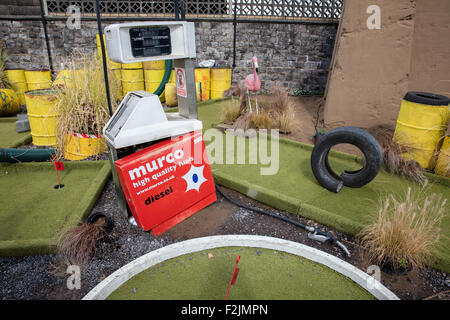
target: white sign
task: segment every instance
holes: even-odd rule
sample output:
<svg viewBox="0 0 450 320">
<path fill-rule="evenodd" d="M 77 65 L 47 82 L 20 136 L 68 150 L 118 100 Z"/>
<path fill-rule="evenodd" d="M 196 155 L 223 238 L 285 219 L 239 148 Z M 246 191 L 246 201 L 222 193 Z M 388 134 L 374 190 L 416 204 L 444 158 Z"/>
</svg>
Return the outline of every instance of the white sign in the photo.
<svg viewBox="0 0 450 320">
<path fill-rule="evenodd" d="M 177 95 L 185 98 L 187 97 L 186 82 L 185 69 L 183 68 L 175 68 L 175 79 L 177 91 Z"/>
</svg>

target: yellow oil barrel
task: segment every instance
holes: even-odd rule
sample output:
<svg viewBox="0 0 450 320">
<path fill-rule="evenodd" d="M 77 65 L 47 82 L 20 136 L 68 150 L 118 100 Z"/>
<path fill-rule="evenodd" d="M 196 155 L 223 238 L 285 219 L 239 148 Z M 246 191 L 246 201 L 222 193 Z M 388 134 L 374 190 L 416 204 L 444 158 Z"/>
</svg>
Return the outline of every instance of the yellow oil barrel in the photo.
<svg viewBox="0 0 450 320">
<path fill-rule="evenodd" d="M 165 91 L 166 105 L 169 107 L 173 107 L 177 106 L 178 101 L 177 100 L 176 89 L 176 85 L 175 83 L 171 83 L 167 82 L 165 86 Z"/>
<path fill-rule="evenodd" d="M 158 69 L 160 70 L 152 69 L 146 69 L 148 70 L 144 70 L 145 88 L 145 90 L 152 93 L 156 91 L 156 90 L 159 86 L 163 78 L 165 73 L 165 69 Z M 163 91 L 159 96 L 160 101 L 163 102 L 165 101 L 165 90 L 163 90 Z"/>
<path fill-rule="evenodd" d="M 19 99 L 20 103 L 20 105 L 24 105 L 25 103 L 25 99 L 24 94 L 27 90 L 28 92 L 28 87 L 25 76 L 25 71 L 22 69 L 11 69 L 9 70 L 5 70 L 5 73 L 12 86 L 12 88 L 16 93 Z"/>
<path fill-rule="evenodd" d="M 20 100 L 18 96 L 14 90 L 10 89 L 0 89 L 0 116 L 6 116 L 13 115 L 19 112 L 20 108 Z"/>
<path fill-rule="evenodd" d="M 119 63 L 113 61 L 107 57 L 107 67 L 110 69 L 121 69 L 122 65 L 123 64 Z M 100 60 L 101 59 L 102 59 L 101 55 L 101 51 L 99 51 Z"/>
<path fill-rule="evenodd" d="M 119 92 L 120 90 L 120 96 L 123 97 L 122 79 L 121 73 L 121 69 L 113 69 L 111 71 L 113 75 L 114 80 L 118 82 Z"/>
<path fill-rule="evenodd" d="M 165 69 L 165 60 L 159 60 L 157 61 L 153 61 L 143 62 L 143 69 L 146 70 L 158 70 Z"/>
<path fill-rule="evenodd" d="M 434 170 L 435 173 L 443 176 L 450 177 L 450 136 L 446 136 L 443 141 L 437 160 Z"/>
<path fill-rule="evenodd" d="M 56 146 L 56 134 L 55 136 L 57 122 L 60 112 L 56 106 L 57 99 L 56 95 L 58 91 L 50 89 L 40 89 L 42 90 L 27 91 L 25 95 L 28 116 L 30 125 L 33 144 L 39 146 Z"/>
<path fill-rule="evenodd" d="M 209 100 L 210 98 L 211 83 L 210 80 L 210 69 L 208 68 L 197 68 L 199 69 L 195 69 L 195 81 L 197 82 L 201 82 L 201 93 L 202 91 L 201 97 L 201 101 Z M 231 82 L 231 77 L 230 80 Z"/>
<path fill-rule="evenodd" d="M 121 69 L 121 63 L 118 63 L 113 61 L 108 58 L 108 54 L 106 48 L 106 44 L 104 41 L 105 45 L 105 51 L 107 60 L 108 68 L 115 69 Z M 102 56 L 100 38 L 99 34 L 96 34 L 97 48 L 99 57 L 102 58 Z M 103 34 L 103 39 L 105 39 L 104 36 Z"/>
<path fill-rule="evenodd" d="M 125 96 L 128 92 L 132 91 L 145 90 L 143 71 L 143 69 L 121 69 L 121 73 L 122 85 L 123 96 Z"/>
<path fill-rule="evenodd" d="M 66 134 L 65 148 L 64 157 L 69 160 L 81 160 L 97 154 L 106 152 L 107 150 L 106 143 L 105 139 L 99 136 L 95 135 L 89 135 L 76 133 Z"/>
<path fill-rule="evenodd" d="M 174 83 L 175 85 L 175 72 L 172 68 L 168 82 L 169 83 Z"/>
<path fill-rule="evenodd" d="M 211 71 L 210 77 L 211 81 L 210 88 L 210 95 L 211 99 L 215 99 L 222 98 L 224 91 L 230 88 L 231 84 L 231 68 L 213 68 L 209 70 Z"/>
<path fill-rule="evenodd" d="M 418 92 L 408 92 L 402 101 L 394 135 L 393 140 L 407 150 L 402 155 L 403 159 L 416 161 L 424 168 L 433 169 L 436 159 L 436 154 L 448 125 L 450 111 L 449 106 L 450 100 L 444 96 Z"/>
<path fill-rule="evenodd" d="M 140 62 L 136 62 L 138 63 L 131 63 L 125 64 L 121 64 L 121 68 L 124 69 L 143 69 L 143 64 Z"/>
<path fill-rule="evenodd" d="M 27 84 L 28 90 L 31 91 L 41 89 L 46 89 L 51 87 L 52 85 L 51 77 L 50 72 L 49 70 L 39 70 L 33 71 L 25 70 L 25 76 Z"/>
<path fill-rule="evenodd" d="M 168 107 L 172 107 L 177 106 L 178 102 L 176 91 L 176 83 L 167 82 L 165 86 L 165 92 L 166 104 Z M 202 87 L 201 86 L 201 82 L 197 82 L 196 85 L 196 93 L 197 101 L 200 101 Z"/>
</svg>

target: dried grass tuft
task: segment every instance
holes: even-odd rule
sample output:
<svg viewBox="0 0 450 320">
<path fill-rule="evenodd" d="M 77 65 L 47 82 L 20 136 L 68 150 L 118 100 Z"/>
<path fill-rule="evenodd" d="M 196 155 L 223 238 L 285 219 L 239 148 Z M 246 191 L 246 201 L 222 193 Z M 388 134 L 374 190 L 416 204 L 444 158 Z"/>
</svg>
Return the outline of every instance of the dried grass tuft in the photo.
<svg viewBox="0 0 450 320">
<path fill-rule="evenodd" d="M 274 97 L 273 102 L 271 106 L 271 110 L 280 115 L 285 114 L 287 111 L 290 105 L 289 101 L 288 92 L 285 88 L 276 85 L 272 87 L 273 99 Z"/>
<path fill-rule="evenodd" d="M 270 130 L 273 126 L 273 118 L 270 113 L 262 109 L 258 113 L 252 112 L 251 115 L 250 120 L 251 118 L 251 124 L 252 128 L 259 129 L 265 129 Z"/>
<path fill-rule="evenodd" d="M 235 97 L 231 97 L 231 100 L 228 101 L 224 103 L 222 107 L 220 112 L 221 114 L 221 120 L 225 122 L 226 123 L 230 124 L 234 123 L 239 116 L 240 114 L 240 107 L 239 102 Z"/>
<path fill-rule="evenodd" d="M 105 88 L 102 62 L 98 55 L 89 56 L 75 52 L 70 62 L 70 69 L 73 75 L 73 80 L 68 88 L 57 88 L 57 107 L 60 111 L 60 117 L 58 122 L 57 135 L 57 156 L 59 159 L 63 158 L 65 147 L 67 133 L 77 133 L 101 135 L 103 129 L 110 117 L 108 108 Z M 116 79 L 112 70 L 108 69 L 108 74 L 112 107 L 113 111 L 117 108 L 121 93 L 120 84 L 120 80 Z"/>
<path fill-rule="evenodd" d="M 222 120 L 228 123 L 233 122 L 233 129 L 239 129 L 246 130 L 251 128 L 258 129 L 266 129 L 268 130 L 277 128 L 286 133 L 292 132 L 294 128 L 295 113 L 292 104 L 290 103 L 287 90 L 278 86 L 274 86 L 272 90 L 273 95 L 269 97 L 263 97 L 258 99 L 259 113 L 256 113 L 255 103 L 257 102 L 253 96 L 251 98 L 254 109 L 250 115 L 247 103 L 248 98 L 246 88 L 240 83 L 225 91 L 224 96 L 239 97 L 239 112 L 236 113 L 237 105 L 232 106 L 225 104 L 222 110 Z"/>
<path fill-rule="evenodd" d="M 99 218 L 95 223 L 91 224 L 84 223 L 68 230 L 61 235 L 58 244 L 58 257 L 60 261 L 68 264 L 85 265 L 95 253 L 97 243 L 108 234 L 105 232 L 106 222 L 105 218 Z"/>
<path fill-rule="evenodd" d="M 7 50 L 4 43 L 0 41 L 0 89 L 10 89 L 13 87 L 12 86 L 8 78 L 7 78 L 5 70 L 7 57 Z"/>
<path fill-rule="evenodd" d="M 288 133 L 292 132 L 294 128 L 295 114 L 294 108 L 290 103 L 285 110 L 278 115 L 279 128 L 281 132 Z"/>
<path fill-rule="evenodd" d="M 374 221 L 363 229 L 359 235 L 362 246 L 367 249 L 367 256 L 371 262 L 381 266 L 388 265 L 397 269 L 401 267 L 410 266 L 420 268 L 430 262 L 440 236 L 440 225 L 445 213 L 446 199 L 440 194 L 427 194 L 426 186 L 414 192 L 410 187 L 404 197 L 397 197 L 392 194 L 383 199 L 379 200 L 378 212 Z"/>
<path fill-rule="evenodd" d="M 244 113 L 237 118 L 232 127 L 233 130 L 241 130 L 245 131 L 251 128 L 252 128 L 252 114 L 248 113 Z"/>
<path fill-rule="evenodd" d="M 406 177 L 420 184 L 425 185 L 428 181 L 424 173 L 424 169 L 415 161 L 405 159 L 402 155 L 408 153 L 410 149 L 395 142 L 393 139 L 394 129 L 384 126 L 377 126 L 368 130 L 379 142 L 383 151 L 383 165 L 389 172 Z"/>
<path fill-rule="evenodd" d="M 226 97 L 238 97 L 239 103 L 239 115 L 240 115 L 244 114 L 247 107 L 246 96 L 246 90 L 247 90 L 242 83 L 243 82 L 241 82 L 234 85 L 229 88 L 229 89 L 224 92 L 223 96 Z"/>
</svg>

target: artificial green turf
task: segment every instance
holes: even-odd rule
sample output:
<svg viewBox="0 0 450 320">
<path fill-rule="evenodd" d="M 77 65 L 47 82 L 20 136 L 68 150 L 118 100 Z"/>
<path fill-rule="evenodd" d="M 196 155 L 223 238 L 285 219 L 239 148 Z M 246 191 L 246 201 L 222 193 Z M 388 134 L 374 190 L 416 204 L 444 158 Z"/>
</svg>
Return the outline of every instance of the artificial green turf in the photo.
<svg viewBox="0 0 450 320">
<path fill-rule="evenodd" d="M 58 171 L 61 183 L 65 186 L 59 190 L 54 188 L 57 184 L 54 164 L 50 162 L 40 163 L 28 163 L 10 164 L 0 163 L 0 188 L 2 195 L 0 199 L 0 256 L 12 256 L 41 254 L 53 252 L 58 236 L 63 229 L 74 225 L 89 213 L 102 190 L 110 174 L 110 166 L 108 161 L 84 161 L 80 162 L 64 162 L 64 171 Z"/>
<path fill-rule="evenodd" d="M 15 117 L 9 117 L 7 118 L 0 118 L 0 148 L 14 148 L 27 143 L 31 142 L 31 133 L 29 132 L 17 133 L 15 127 L 15 123 L 18 119 Z"/>
<path fill-rule="evenodd" d="M 283 252 L 267 249 L 240 247 L 224 247 L 180 256 L 155 265 L 131 278 L 111 294 L 107 299 L 124 299 L 128 300 L 139 299 L 183 299 L 187 300 L 224 299 L 233 270 L 237 256 L 241 256 L 238 266 L 240 270 L 235 284 L 230 289 L 228 300 L 276 299 L 281 300 L 294 300 L 309 299 L 314 300 L 327 299 L 367 299 L 375 299 L 372 295 L 348 278 L 325 266 L 301 257 Z M 208 258 L 208 253 L 213 254 L 212 258 Z"/>
<path fill-rule="evenodd" d="M 313 175 L 310 164 L 310 158 L 312 146 L 280 138 L 280 148 L 279 171 L 274 175 L 261 175 L 261 168 L 270 166 L 261 164 L 248 164 L 249 154 L 249 139 L 235 138 L 235 145 L 239 139 L 244 139 L 247 151 L 245 157 L 247 164 L 215 164 L 211 166 L 216 182 L 236 190 L 273 207 L 301 215 L 351 235 L 355 235 L 368 223 L 375 213 L 378 199 L 391 193 L 398 195 L 405 194 L 408 187 L 418 190 L 419 185 L 398 176 L 392 175 L 382 170 L 374 180 L 362 188 L 344 188 L 337 194 L 330 192 L 319 185 Z M 450 201 L 446 204 L 447 212 L 442 222 L 441 228 L 440 241 L 433 266 L 450 273 L 450 205 Z M 203 131 L 213 128 L 220 123 L 220 106 L 224 102 L 221 101 L 199 107 L 199 118 L 203 123 Z M 330 161 L 333 168 L 338 172 L 347 169 L 357 168 L 361 160 L 354 156 L 332 151 L 330 155 Z M 433 175 L 428 175 L 433 185 L 429 191 L 443 194 L 446 198 L 450 199 L 450 179 Z M 223 148 L 223 161 L 225 163 L 227 153 L 234 152 L 237 158 L 236 148 Z M 205 140 L 206 144 L 212 147 L 215 140 L 206 141 L 206 133 Z M 215 151 L 210 155 L 216 155 Z"/>
</svg>

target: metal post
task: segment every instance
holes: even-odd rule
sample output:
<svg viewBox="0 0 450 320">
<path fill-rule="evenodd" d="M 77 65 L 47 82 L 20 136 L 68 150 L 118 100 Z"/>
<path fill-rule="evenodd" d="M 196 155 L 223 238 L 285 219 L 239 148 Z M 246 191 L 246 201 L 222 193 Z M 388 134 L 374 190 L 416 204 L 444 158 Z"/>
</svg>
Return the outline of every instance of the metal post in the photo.
<svg viewBox="0 0 450 320">
<path fill-rule="evenodd" d="M 102 57 L 104 76 L 105 85 L 107 101 L 110 116 L 112 116 L 112 113 L 113 115 L 111 102 L 109 85 L 107 67 L 107 63 L 105 51 L 105 45 L 103 39 L 103 33 L 101 23 L 101 17 L 99 4 L 99 0 L 96 0 L 96 10 L 98 29 L 101 47 Z"/>
<path fill-rule="evenodd" d="M 186 83 L 186 90 L 187 94 L 186 97 L 177 96 L 178 102 L 179 115 L 191 119 L 198 119 L 197 101 L 196 92 L 195 80 L 194 67 L 194 63 L 193 59 L 173 59 L 175 69 L 176 68 L 181 68 L 184 70 Z M 176 81 L 178 81 L 176 73 L 175 75 Z"/>
<path fill-rule="evenodd" d="M 115 166 L 115 162 L 119 159 L 117 151 L 114 147 L 107 142 L 107 144 L 109 152 L 109 157 L 114 185 L 115 190 L 119 206 L 119 209 L 122 215 L 126 218 L 128 218 L 128 207 L 125 195 L 124 194 Z"/>
<path fill-rule="evenodd" d="M 179 19 L 179 7 L 178 0 L 174 0 L 174 8 L 175 20 L 178 21 Z"/>
<path fill-rule="evenodd" d="M 184 0 L 181 0 L 181 1 L 180 5 L 181 4 L 180 8 L 181 14 L 181 20 L 184 21 L 186 20 L 185 16 L 186 10 L 186 5 Z"/>
<path fill-rule="evenodd" d="M 48 60 L 50 70 L 52 75 L 54 73 L 52 61 L 51 52 L 49 41 L 48 33 L 47 30 L 47 22 L 45 16 L 44 5 L 43 0 L 40 0 L 40 4 L 41 18 L 43 27 L 47 50 Z"/>
<path fill-rule="evenodd" d="M 237 6 L 235 0 L 234 2 L 234 9 L 233 28 L 234 28 L 233 35 L 233 65 L 232 63 L 233 70 L 236 66 L 236 62 L 235 64 L 236 58 L 236 44 L 237 20 Z"/>
</svg>

